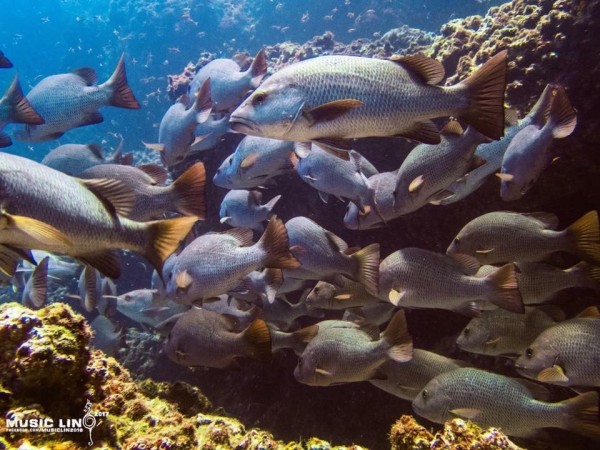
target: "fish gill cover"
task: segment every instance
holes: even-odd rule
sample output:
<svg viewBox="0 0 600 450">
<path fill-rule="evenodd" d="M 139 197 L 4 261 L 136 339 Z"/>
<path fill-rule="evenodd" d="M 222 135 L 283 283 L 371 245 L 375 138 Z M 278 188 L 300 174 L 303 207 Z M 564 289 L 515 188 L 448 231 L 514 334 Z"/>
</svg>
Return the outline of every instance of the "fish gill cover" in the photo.
<svg viewBox="0 0 600 450">
<path fill-rule="evenodd" d="M 481 434 L 468 420 L 484 428 L 497 426 L 522 448 L 588 448 L 598 438 L 597 396 L 569 388 L 600 386 L 600 362 L 594 354 L 578 357 L 580 349 L 598 345 L 597 311 L 584 308 L 598 304 L 600 249 L 596 112 L 600 2 L 582 0 L 497 1 L 324 0 L 319 2 L 275 1 L 110 0 L 109 2 L 39 0 L 35 6 L 0 0 L 0 302 L 20 301 L 31 309 L 49 303 L 67 303 L 86 318 L 95 334 L 91 344 L 116 357 L 125 368 L 89 352 L 90 331 L 86 323 L 63 307 L 35 316 L 20 307 L 5 310 L 0 332 L 9 335 L 1 349 L 0 412 L 4 421 L 15 413 L 29 417 L 79 416 L 86 396 L 114 416 L 99 428 L 95 444 L 130 448 L 187 448 L 202 445 L 207 424 L 214 448 L 284 446 L 270 436 L 209 415 L 210 406 L 184 408 L 182 397 L 196 398 L 198 387 L 213 405 L 249 426 L 267 430 L 278 440 L 303 441 L 303 448 L 331 448 L 313 435 L 336 443 L 370 448 L 413 448 L 456 439 L 456 446 L 477 440 L 493 448 L 517 448 L 494 427 Z M 4 445 L 19 445 L 28 440 L 43 446 L 45 435 L 11 433 Z M 566 331 L 569 338 L 556 355 L 543 337 Z M 148 398 L 161 396 L 171 407 L 163 423 Z M 487 385 L 510 393 L 502 402 L 482 396 Z M 407 416 L 412 414 L 429 427 L 446 422 L 445 430 L 434 436 Z M 126 415 L 156 432 L 141 438 Z M 350 76 L 363 62 L 368 83 L 356 83 Z M 131 385 L 131 377 L 176 383 Z M 51 435 L 48 445 L 72 439 L 73 435 Z M 43 336 L 65 335 L 55 349 Z M 62 330 L 43 317 L 60 313 Z M 73 446 L 86 447 L 88 434 L 76 437 Z M 313 143 L 270 139 L 290 135 Z M 61 385 L 56 367 L 68 367 Z M 185 421 L 180 431 L 172 426 L 180 417 Z M 199 291 L 219 297 L 196 298 Z"/>
</svg>

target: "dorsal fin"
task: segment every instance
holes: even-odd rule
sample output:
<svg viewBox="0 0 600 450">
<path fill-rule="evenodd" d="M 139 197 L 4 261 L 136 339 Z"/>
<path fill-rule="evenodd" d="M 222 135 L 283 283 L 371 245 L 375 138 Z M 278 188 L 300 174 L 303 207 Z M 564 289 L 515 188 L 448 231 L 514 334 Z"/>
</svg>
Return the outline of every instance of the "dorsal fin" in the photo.
<svg viewBox="0 0 600 450">
<path fill-rule="evenodd" d="M 92 68 L 88 67 L 83 67 L 74 70 L 73 73 L 77 75 L 82 78 L 85 82 L 87 86 L 92 86 L 96 85 L 97 81 L 97 75 L 96 71 Z"/>
<path fill-rule="evenodd" d="M 325 234 L 327 238 L 332 244 L 339 252 L 343 252 L 348 249 L 348 246 L 346 242 L 332 232 L 325 230 Z"/>
<path fill-rule="evenodd" d="M 514 109 L 510 108 L 505 110 L 505 124 L 508 126 L 513 126 L 518 124 L 518 118 L 517 111 Z"/>
<path fill-rule="evenodd" d="M 418 54 L 414 55 L 393 57 L 390 60 L 400 65 L 407 70 L 422 79 L 423 82 L 432 85 L 436 85 L 441 82 L 445 74 L 444 66 L 439 62 L 422 54 Z"/>
<path fill-rule="evenodd" d="M 136 167 L 141 170 L 153 179 L 156 184 L 163 185 L 166 181 L 168 177 L 168 173 L 165 169 L 155 164 L 145 164 Z"/>
<path fill-rule="evenodd" d="M 135 196 L 133 191 L 123 181 L 114 179 L 105 179 L 79 179 L 79 181 L 93 193 L 100 200 L 111 215 L 118 215 L 126 217 L 132 211 L 135 200 Z"/>
<path fill-rule="evenodd" d="M 253 244 L 253 230 L 246 228 L 232 228 L 232 229 L 224 231 L 223 234 L 227 234 L 232 236 L 239 241 L 241 246 L 249 246 Z"/>
<path fill-rule="evenodd" d="M 101 146 L 98 144 L 89 144 L 85 147 L 87 147 L 91 153 L 99 159 L 102 160 L 104 159 L 104 155 L 103 155 Z"/>
<path fill-rule="evenodd" d="M 541 212 L 535 212 L 531 213 L 522 213 L 522 215 L 532 218 L 540 222 L 544 225 L 546 229 L 552 230 L 556 230 L 559 225 L 559 220 L 557 216 L 553 213 Z"/>
</svg>

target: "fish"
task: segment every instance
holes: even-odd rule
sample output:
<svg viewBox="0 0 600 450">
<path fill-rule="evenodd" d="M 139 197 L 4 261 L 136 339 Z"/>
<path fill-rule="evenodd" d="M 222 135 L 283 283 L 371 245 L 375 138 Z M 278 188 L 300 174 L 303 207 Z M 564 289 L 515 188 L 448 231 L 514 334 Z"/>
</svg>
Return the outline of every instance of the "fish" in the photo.
<svg viewBox="0 0 600 450">
<path fill-rule="evenodd" d="M 289 220 L 286 224 L 288 232 L 290 245 L 293 253 L 301 263 L 300 270 L 288 273 L 291 277 L 304 279 L 321 280 L 327 277 L 342 274 L 364 285 L 367 292 L 376 295 L 378 291 L 379 244 L 375 243 L 346 255 L 349 246 L 340 238 L 330 231 L 325 229 L 312 220 L 302 216 L 298 216 Z"/>
<path fill-rule="evenodd" d="M 243 300 L 232 297 L 227 294 L 222 294 L 222 295 L 203 300 L 202 304 L 202 308 L 215 312 L 221 315 L 225 315 L 236 319 L 238 326 L 244 327 L 248 325 L 260 315 L 260 308 Z"/>
<path fill-rule="evenodd" d="M 461 229 L 447 249 L 447 254 L 464 254 L 473 256 L 482 264 L 492 264 L 516 261 L 521 262 L 538 262 L 558 251 L 564 251 L 592 264 L 600 265 L 600 234 L 597 211 L 590 211 L 565 229 L 557 231 L 558 219 L 554 214 L 541 212 L 528 214 L 522 213 L 497 211 L 482 215 L 469 222 Z"/>
<path fill-rule="evenodd" d="M 381 302 L 352 308 L 347 308 L 342 316 L 342 320 L 347 320 L 362 323 L 366 322 L 381 326 L 390 321 L 393 315 L 398 310 L 390 303 Z"/>
<path fill-rule="evenodd" d="M 2 51 L 0 51 L 0 68 L 4 69 L 5 68 L 11 68 L 13 67 L 13 63 L 6 57 Z"/>
<path fill-rule="evenodd" d="M 17 76 L 15 76 L 9 87 L 0 99 L 0 149 L 12 145 L 12 140 L 3 130 L 7 123 L 23 123 L 35 125 L 39 125 L 46 122 L 33 107 L 24 95 Z"/>
<path fill-rule="evenodd" d="M 4 206 L 0 213 L 0 254 L 12 248 L 35 249 L 72 256 L 97 269 L 104 275 L 116 279 L 120 274 L 118 255 L 113 250 L 128 249 L 143 254 L 155 268 L 161 269 L 163 261 L 173 252 L 198 219 L 193 216 L 143 223 L 131 221 L 119 215 L 130 210 L 133 205 L 133 194 L 118 180 L 79 180 L 29 159 L 0 152 L 0 203 Z"/>
<path fill-rule="evenodd" d="M 274 303 L 279 288 L 283 285 L 283 274 L 281 269 L 274 269 L 270 268 L 266 269 L 253 271 L 244 277 L 238 286 L 228 292 L 231 296 L 255 303 L 260 298 L 263 302 Z"/>
<path fill-rule="evenodd" d="M 395 396 L 412 402 L 419 393 L 431 379 L 438 375 L 461 367 L 465 367 L 467 363 L 446 357 L 427 350 L 414 348 L 413 351 L 413 356 L 411 360 L 406 362 L 386 361 L 379 367 L 379 371 L 386 376 L 386 379 L 374 379 L 368 381 L 373 385 Z"/>
<path fill-rule="evenodd" d="M 479 301 L 486 300 L 499 307 L 518 313 L 523 313 L 524 307 L 518 288 L 515 267 L 512 263 L 499 268 L 493 273 L 484 278 L 475 276 L 480 266 L 474 258 L 460 256 L 455 258 L 423 249 L 411 247 L 402 249 L 394 252 L 383 260 L 380 265 L 380 298 L 400 307 L 425 308 L 436 308 L 452 310 L 468 316 L 477 316 L 482 307 Z"/>
<path fill-rule="evenodd" d="M 176 303 L 190 304 L 196 300 L 205 299 L 223 294 L 236 287 L 247 274 L 262 267 L 271 268 L 297 268 L 300 264 L 289 250 L 287 233 L 283 222 L 273 215 L 264 233 L 257 243 L 252 244 L 252 233 L 248 234 L 242 229 L 234 229 L 230 232 L 206 234 L 197 238 L 182 250 L 176 259 L 172 272 L 172 276 L 167 285 L 167 293 Z"/>
<path fill-rule="evenodd" d="M 212 86 L 212 98 L 215 111 L 228 111 L 236 107 L 246 95 L 248 91 L 255 89 L 261 82 L 267 71 L 267 63 L 264 49 L 260 49 L 255 56 L 249 69 L 244 72 L 240 71 L 240 66 L 234 61 L 230 59 L 215 59 L 204 66 L 196 73 L 189 86 L 189 93 L 196 92 L 206 79 L 210 78 Z"/>
<path fill-rule="evenodd" d="M 230 190 L 222 200 L 220 210 L 220 222 L 235 227 L 249 228 L 261 233 L 264 229 L 263 222 L 269 219 L 272 213 L 274 207 L 281 197 L 281 195 L 276 196 L 266 203 L 262 205 L 262 194 L 260 191 L 236 190 Z"/>
<path fill-rule="evenodd" d="M 103 315 L 98 315 L 90 324 L 93 331 L 93 336 L 91 340 L 91 347 L 101 350 L 108 356 L 115 356 L 120 348 L 124 346 L 124 340 L 125 336 L 124 329 L 120 327 L 110 319 Z"/>
<path fill-rule="evenodd" d="M 81 264 L 69 257 L 60 256 L 37 250 L 34 250 L 30 253 L 35 261 L 41 261 L 47 257 L 49 258 L 48 265 L 48 275 L 49 283 L 54 282 L 58 284 L 67 284 L 76 278 L 77 272 L 81 269 Z M 37 265 L 26 260 L 22 260 L 17 270 L 18 273 L 30 273 L 34 271 Z"/>
<path fill-rule="evenodd" d="M 370 184 L 367 177 L 378 172 L 360 153 L 353 150 L 349 152 L 349 161 L 345 161 L 322 149 L 318 145 L 307 143 L 296 143 L 295 154 L 297 158 L 295 169 L 302 180 L 317 190 L 320 198 L 327 204 L 329 195 L 333 195 L 341 199 L 345 198 L 357 204 L 361 210 L 365 214 L 372 210 L 377 210 L 374 197 L 376 193 Z"/>
<path fill-rule="evenodd" d="M 57 139 L 70 130 L 76 127 L 101 123 L 104 119 L 97 109 L 103 106 L 112 106 L 129 109 L 139 109 L 140 106 L 128 84 L 124 62 L 124 55 L 122 55 L 112 75 L 104 84 L 96 85 L 97 75 L 94 69 L 87 67 L 81 68 L 69 73 L 48 76 L 35 85 L 27 95 L 27 99 L 34 109 L 44 118 L 45 122 L 39 125 L 26 125 L 15 132 L 15 139 L 26 142 L 39 142 Z"/>
<path fill-rule="evenodd" d="M 442 64 L 423 55 L 399 56 L 391 60 L 341 55 L 327 55 L 301 61 L 282 68 L 265 81 L 231 114 L 230 123 L 233 130 L 246 134 L 301 142 L 314 141 L 336 148 L 348 150 L 348 139 L 370 137 L 400 136 L 428 144 L 440 143 L 439 131 L 430 119 L 452 116 L 462 119 L 488 138 L 497 139 L 502 138 L 504 127 L 504 97 L 506 70 L 506 51 L 501 51 L 490 59 L 475 73 L 458 84 L 450 87 L 435 86 L 445 77 Z"/>
<path fill-rule="evenodd" d="M 294 371 L 294 377 L 301 383 L 313 386 L 327 386 L 344 383 L 364 381 L 376 376 L 378 369 L 384 362 L 392 360 L 400 362 L 408 362 L 412 357 L 412 339 L 408 333 L 406 321 L 403 311 L 399 311 L 393 317 L 385 331 L 381 334 L 376 326 L 366 324 L 359 327 L 348 325 L 352 322 L 321 328 L 320 323 L 316 336 L 312 338 L 301 355 Z"/>
<path fill-rule="evenodd" d="M 394 209 L 396 214 L 405 215 L 415 211 L 430 203 L 434 205 L 453 194 L 448 188 L 452 182 L 464 175 L 473 167 L 485 163 L 478 158 L 474 156 L 476 149 L 482 142 L 486 142 L 487 138 L 470 126 L 464 131 L 457 121 L 449 121 L 442 131 L 440 143 L 436 145 L 420 144 L 409 153 L 398 170 L 396 188 L 394 192 Z"/>
<path fill-rule="evenodd" d="M 374 203 L 377 205 L 378 213 L 374 210 L 364 213 L 355 203 L 349 202 L 344 218 L 344 224 L 346 228 L 353 230 L 359 230 L 379 228 L 387 225 L 389 221 L 399 217 L 395 210 L 395 198 L 394 193 L 396 189 L 397 181 L 397 170 L 372 175 L 368 180 L 368 184 L 373 187 L 374 193 Z"/>
<path fill-rule="evenodd" d="M 486 162 L 482 165 L 477 167 L 455 181 L 448 187 L 448 191 L 453 192 L 452 196 L 441 200 L 439 204 L 444 205 L 455 203 L 465 198 L 481 187 L 488 177 L 496 172 L 501 168 L 503 157 L 508 147 L 512 140 L 522 129 L 535 122 L 544 121 L 544 117 L 548 114 L 553 98 L 553 85 L 548 84 L 545 88 L 535 105 L 523 119 L 519 120 L 516 111 L 512 110 L 507 110 L 505 115 L 506 125 L 505 134 L 500 140 L 480 144 L 475 152 L 475 156 Z"/>
<path fill-rule="evenodd" d="M 198 307 L 192 307 L 178 319 L 164 344 L 164 351 L 171 360 L 178 364 L 188 366 L 199 366 L 219 368 L 237 367 L 236 358 L 245 357 L 260 360 L 268 360 L 271 356 L 271 339 L 268 327 L 264 321 L 259 319 L 254 320 L 248 327 L 242 330 L 237 329 L 236 323 L 232 318 Z"/>
<path fill-rule="evenodd" d="M 501 180 L 500 196 L 505 201 L 514 201 L 519 199 L 529 191 L 543 172 L 553 161 L 554 155 L 550 148 L 554 139 L 560 139 L 568 137 L 575 129 L 577 122 L 577 112 L 572 106 L 563 87 L 557 85 L 547 121 L 543 122 L 534 122 L 520 130 L 510 143 L 503 157 L 501 171 L 498 176 Z"/>
<path fill-rule="evenodd" d="M 319 319 L 323 319 L 325 315 L 323 310 L 308 307 L 306 303 L 301 300 L 294 304 L 282 297 L 277 297 L 273 303 L 264 302 L 259 317 L 270 325 L 275 327 L 280 330 L 286 331 L 292 329 L 300 317 L 310 317 Z"/>
<path fill-rule="evenodd" d="M 344 276 L 337 276 L 329 282 L 324 281 L 320 281 L 312 288 L 304 302 L 311 308 L 318 308 L 330 310 L 339 310 L 381 303 L 381 299 L 368 293 L 363 285 Z"/>
<path fill-rule="evenodd" d="M 133 154 L 121 155 L 121 145 L 110 158 L 105 158 L 102 152 L 101 146 L 97 144 L 65 144 L 59 146 L 52 150 L 42 159 L 41 163 L 47 166 L 60 171 L 68 175 L 77 176 L 86 169 L 102 164 L 118 164 L 131 165 Z"/>
<path fill-rule="evenodd" d="M 551 306 L 543 307 L 525 307 L 525 314 L 517 314 L 501 309 L 482 311 L 480 317 L 473 318 L 461 332 L 456 342 L 461 349 L 468 352 L 493 356 L 518 356 L 528 347 L 541 332 L 557 323 L 557 319 L 564 315 L 560 309 Z"/>
<path fill-rule="evenodd" d="M 79 179 L 107 179 L 118 180 L 133 192 L 134 196 L 133 208 L 123 216 L 135 221 L 144 222 L 163 217 L 168 212 L 176 212 L 184 216 L 194 216 L 203 221 L 206 214 L 205 191 L 206 174 L 203 162 L 198 162 L 191 166 L 172 183 L 168 185 L 162 185 L 168 176 L 161 167 L 154 165 L 143 165 L 138 167 L 110 164 L 97 165 L 79 173 Z"/>
<path fill-rule="evenodd" d="M 483 428 L 491 427 L 500 428 L 506 435 L 520 437 L 531 437 L 540 428 L 552 427 L 565 429 L 597 439 L 600 435 L 600 424 L 598 420 L 598 393 L 590 392 L 559 402 L 551 403 L 538 399 L 547 397 L 547 389 L 527 380 L 516 379 L 474 368 L 460 368 L 438 375 L 429 382 L 412 402 L 413 412 L 435 423 L 443 424 L 448 420 L 458 417 L 471 420 Z"/>
<path fill-rule="evenodd" d="M 22 295 L 22 304 L 33 309 L 39 309 L 46 305 L 47 301 L 48 279 L 48 272 L 49 256 L 45 256 L 38 264 L 33 271 L 24 287 Z"/>
<path fill-rule="evenodd" d="M 197 125 L 195 132 L 196 137 L 190 148 L 190 155 L 196 155 L 201 152 L 211 149 L 218 145 L 223 139 L 224 135 L 231 132 L 228 115 L 218 118 L 215 114 L 211 114 L 205 121 Z"/>
<path fill-rule="evenodd" d="M 185 312 L 189 307 L 184 305 L 180 305 L 162 298 L 157 290 L 151 289 L 136 289 L 120 295 L 116 299 L 116 307 L 119 312 L 130 319 L 141 324 L 143 326 L 154 328 L 158 325 L 174 315 Z"/>
<path fill-rule="evenodd" d="M 200 87 L 191 106 L 187 106 L 190 102 L 187 95 L 180 97 L 167 111 L 162 118 L 159 127 L 158 144 L 152 144 L 144 143 L 146 147 L 158 151 L 164 166 L 171 167 L 182 162 L 190 151 L 191 146 L 197 141 L 201 141 L 201 137 L 196 138 L 195 133 L 197 125 L 206 122 L 209 118 L 212 110 L 211 89 L 211 81 L 209 77 Z"/>
<path fill-rule="evenodd" d="M 257 137 L 246 136 L 239 144 L 233 154 L 227 157 L 219 167 L 213 179 L 214 184 L 220 187 L 228 189 L 250 189 L 264 185 L 275 177 L 293 171 L 291 156 L 294 151 L 294 142 Z"/>
<path fill-rule="evenodd" d="M 521 354 L 515 363 L 515 367 L 520 374 L 543 382 L 563 386 L 575 386 L 596 387 L 600 386 L 600 353 L 598 349 L 600 345 L 600 317 L 596 316 L 589 317 L 577 317 L 557 324 L 541 332 L 535 339 Z"/>
<path fill-rule="evenodd" d="M 269 327 L 272 341 L 272 351 L 274 352 L 278 350 L 289 348 L 293 350 L 299 356 L 300 356 L 310 341 L 316 334 L 318 331 L 318 327 L 314 325 L 291 332 L 280 331 L 279 329 L 273 327 Z"/>
<path fill-rule="evenodd" d="M 516 262 L 517 272 L 517 281 L 524 305 L 537 305 L 545 303 L 553 299 L 557 293 L 565 289 L 577 287 L 596 290 L 600 290 L 600 268 L 582 261 L 577 264 L 564 270 L 548 264 L 531 262 Z M 485 276 L 496 270 L 495 266 L 483 265 L 476 276 Z"/>
</svg>

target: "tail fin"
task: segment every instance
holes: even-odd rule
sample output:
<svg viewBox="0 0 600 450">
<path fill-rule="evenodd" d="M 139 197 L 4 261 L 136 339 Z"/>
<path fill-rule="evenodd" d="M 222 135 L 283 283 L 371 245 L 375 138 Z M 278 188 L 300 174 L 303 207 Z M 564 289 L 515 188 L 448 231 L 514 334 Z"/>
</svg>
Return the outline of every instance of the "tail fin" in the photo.
<svg viewBox="0 0 600 450">
<path fill-rule="evenodd" d="M 0 131 L 0 148 L 4 148 L 12 145 L 12 141 L 9 135 L 6 133 L 2 131 Z"/>
<path fill-rule="evenodd" d="M 571 244 L 568 250 L 572 252 L 577 256 L 586 261 L 593 264 L 600 265 L 600 228 L 597 211 L 590 211 L 567 228 L 566 233 L 570 238 Z"/>
<path fill-rule="evenodd" d="M 171 186 L 176 198 L 176 210 L 180 213 L 187 216 L 197 216 L 200 220 L 204 220 L 206 213 L 205 190 L 206 175 L 204 166 L 202 162 L 198 162 L 191 166 L 181 175 L 175 180 Z"/>
<path fill-rule="evenodd" d="M 278 195 L 274 197 L 262 206 L 264 208 L 270 212 L 271 212 L 277 202 L 280 200 L 281 196 L 282 195 Z"/>
<path fill-rule="evenodd" d="M 266 297 L 269 304 L 273 304 L 277 295 L 277 291 L 283 283 L 283 273 L 281 269 L 269 268 L 265 270 L 265 288 L 264 293 Z"/>
<path fill-rule="evenodd" d="M 247 329 L 243 331 L 242 338 L 250 347 L 250 352 L 249 356 L 257 360 L 262 361 L 269 360 L 271 357 L 271 337 L 269 329 L 266 323 L 260 319 L 255 319 Z"/>
<path fill-rule="evenodd" d="M 267 228 L 257 244 L 263 247 L 266 255 L 264 266 L 268 268 L 293 269 L 300 267 L 300 263 L 289 250 L 289 244 L 287 231 L 282 221 L 274 214 L 268 224 Z"/>
<path fill-rule="evenodd" d="M 91 312 L 96 308 L 101 294 L 98 290 L 100 283 L 100 275 L 96 269 L 90 265 L 86 265 L 81 274 L 81 288 L 84 290 L 80 294 L 82 305 L 86 311 Z"/>
<path fill-rule="evenodd" d="M 120 107 L 130 109 L 139 109 L 140 105 L 136 99 L 131 89 L 128 84 L 124 62 L 124 54 L 122 54 L 117 65 L 115 70 L 109 79 L 102 85 L 98 88 L 106 87 L 112 90 L 112 94 L 108 104 L 116 107 Z"/>
<path fill-rule="evenodd" d="M 44 119 L 37 113 L 24 95 L 17 76 L 16 75 L 3 97 L 9 106 L 10 109 L 8 118 L 10 122 L 38 125 L 45 123 Z"/>
<path fill-rule="evenodd" d="M 13 66 L 12 62 L 0 51 L 0 68 L 12 68 Z"/>
<path fill-rule="evenodd" d="M 504 135 L 504 103 L 506 80 L 506 61 L 507 51 L 503 50 L 495 55 L 488 61 L 475 73 L 460 83 L 467 93 L 469 100 L 468 106 L 459 114 L 459 118 L 472 126 L 478 131 L 491 139 L 498 140 Z"/>
<path fill-rule="evenodd" d="M 564 428 L 596 440 L 600 440 L 600 422 L 598 402 L 598 392 L 591 391 L 560 402 L 566 410 Z"/>
<path fill-rule="evenodd" d="M 251 77 L 251 85 L 253 89 L 257 88 L 260 84 L 268 69 L 266 59 L 264 48 L 261 48 L 255 57 L 253 61 L 249 70 Z"/>
<path fill-rule="evenodd" d="M 379 274 L 380 252 L 380 247 L 378 243 L 374 243 L 367 246 L 351 255 L 352 259 L 356 261 L 357 267 L 355 277 L 356 281 L 360 282 L 371 295 L 377 296 L 379 291 Z"/>
<path fill-rule="evenodd" d="M 557 88 L 550 110 L 550 114 L 548 122 L 552 129 L 552 136 L 556 139 L 564 138 L 570 135 L 573 131 L 577 123 L 577 111 L 572 106 L 563 87 L 561 86 Z"/>
<path fill-rule="evenodd" d="M 27 303 L 31 304 L 36 309 L 45 306 L 47 299 L 47 281 L 49 257 L 47 255 L 35 268 L 32 274 L 31 279 L 28 283 L 28 288 L 26 288 L 23 295 L 24 299 L 24 304 Z"/>
<path fill-rule="evenodd" d="M 158 273 L 162 273 L 162 267 L 165 260 L 176 250 L 180 243 L 190 231 L 195 223 L 197 222 L 198 218 L 194 216 L 190 216 L 145 223 L 147 227 L 146 236 L 147 247 L 145 249 L 144 254 L 151 263 Z"/>
<path fill-rule="evenodd" d="M 538 100 L 535 104 L 530 111 L 528 115 L 531 119 L 531 122 L 541 128 L 547 120 L 550 114 L 550 109 L 553 103 L 555 91 L 557 86 L 552 84 L 548 84 L 540 96 Z"/>
<path fill-rule="evenodd" d="M 582 261 L 568 269 L 564 270 L 576 276 L 578 282 L 578 286 L 591 288 L 593 289 L 600 290 L 600 267 L 598 266 L 592 265 L 584 261 Z"/>
<path fill-rule="evenodd" d="M 193 107 L 194 111 L 196 114 L 196 122 L 200 124 L 206 121 L 209 117 L 211 113 L 212 109 L 211 86 L 211 79 L 207 78 L 201 86 L 196 93 L 196 95 Z"/>
<path fill-rule="evenodd" d="M 491 283 L 493 287 L 487 300 L 501 308 L 517 313 L 524 313 L 524 306 L 520 292 L 518 288 L 516 272 L 516 266 L 511 263 L 503 266 L 485 278 L 486 282 Z"/>
<path fill-rule="evenodd" d="M 390 346 L 388 354 L 391 359 L 398 362 L 406 362 L 411 360 L 413 355 L 413 346 L 412 339 L 408 331 L 407 324 L 404 311 L 400 310 L 393 316 L 384 332 L 382 337 Z"/>
</svg>

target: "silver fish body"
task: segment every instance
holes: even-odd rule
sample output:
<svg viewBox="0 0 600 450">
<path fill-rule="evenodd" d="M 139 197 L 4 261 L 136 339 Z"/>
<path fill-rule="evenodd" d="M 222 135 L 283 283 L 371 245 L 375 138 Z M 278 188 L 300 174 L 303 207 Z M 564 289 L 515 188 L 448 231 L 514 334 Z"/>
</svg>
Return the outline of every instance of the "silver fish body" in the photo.
<svg viewBox="0 0 600 450">
<path fill-rule="evenodd" d="M 137 289 L 118 296 L 116 303 L 116 307 L 119 312 L 129 318 L 143 325 L 151 327 L 156 327 L 174 315 L 182 313 L 189 309 L 187 306 L 174 303 L 163 298 L 157 290 L 151 289 Z"/>
<path fill-rule="evenodd" d="M 12 141 L 8 135 L 3 130 L 7 123 L 43 124 L 45 121 L 34 109 L 24 95 L 17 76 L 16 75 L 9 87 L 0 99 L 0 148 L 11 146 Z M 0 54 L 0 61 L 3 59 Z"/>
<path fill-rule="evenodd" d="M 220 213 L 221 223 L 225 223 L 233 227 L 251 228 L 259 232 L 264 231 L 263 222 L 268 220 L 275 205 L 281 197 L 281 195 L 276 196 L 266 203 L 262 205 L 262 193 L 259 191 L 237 190 L 231 190 L 226 194 L 221 203 Z"/>
<path fill-rule="evenodd" d="M 419 415 L 433 422 L 441 424 L 455 417 L 468 418 L 483 428 L 498 427 L 509 436 L 530 437 L 537 429 L 549 427 L 568 429 L 585 433 L 586 426 L 589 434 L 598 435 L 598 428 L 592 410 L 598 411 L 598 393 L 592 392 L 558 403 L 548 403 L 535 398 L 540 388 L 528 384 L 524 385 L 519 380 L 473 368 L 459 368 L 439 375 L 428 383 L 412 402 L 413 410 Z M 584 411 L 589 408 L 591 412 L 586 420 Z M 535 393 L 525 386 L 531 386 Z"/>
<path fill-rule="evenodd" d="M 339 276 L 331 280 L 333 282 L 319 281 L 308 295 L 305 301 L 308 306 L 315 308 L 320 308 L 330 310 L 340 310 L 368 305 L 381 303 L 381 299 L 368 293 L 363 285 L 348 278 L 343 276 Z"/>
<path fill-rule="evenodd" d="M 68 175 L 76 176 L 85 170 L 100 164 L 106 163 L 100 147 L 94 144 L 85 145 L 83 144 L 64 144 L 54 149 L 45 156 L 41 163 L 47 166 L 60 171 Z"/>
</svg>

